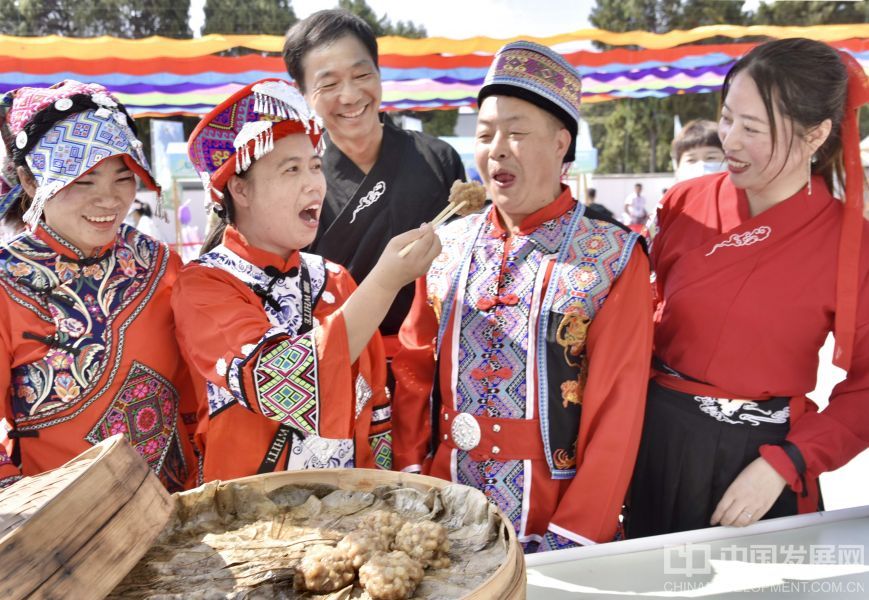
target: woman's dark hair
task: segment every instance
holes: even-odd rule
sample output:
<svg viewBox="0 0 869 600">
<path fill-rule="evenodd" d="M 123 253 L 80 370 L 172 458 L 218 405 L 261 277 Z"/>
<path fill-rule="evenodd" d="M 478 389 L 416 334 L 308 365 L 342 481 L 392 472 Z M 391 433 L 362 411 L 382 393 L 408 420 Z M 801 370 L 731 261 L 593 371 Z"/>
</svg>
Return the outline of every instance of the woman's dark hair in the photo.
<svg viewBox="0 0 869 600">
<path fill-rule="evenodd" d="M 6 121 L 6 114 L 10 107 L 5 106 L 0 113 L 0 136 L 5 147 L 7 156 L 11 159 L 13 170 L 21 166 L 29 178 L 34 177 L 26 161 L 26 156 L 46 133 L 59 122 L 75 114 L 91 110 L 96 110 L 101 107 L 94 102 L 91 96 L 86 94 L 76 94 L 69 97 L 72 102 L 70 109 L 62 111 L 57 109 L 53 103 L 47 106 L 34 115 L 32 119 L 24 126 L 23 130 L 27 135 L 27 142 L 23 148 L 18 148 Z M 7 223 L 14 226 L 19 225 L 23 222 L 22 218 L 33 199 L 22 190 L 18 199 L 14 205 L 9 208 L 3 220 Z M 119 103 L 117 107 L 124 115 L 134 135 L 138 136 L 138 132 L 134 121 L 127 112 L 125 107 Z"/>
<path fill-rule="evenodd" d="M 378 68 L 378 49 L 376 36 L 369 25 L 362 19 L 342 9 L 320 10 L 294 25 L 287 31 L 282 54 L 288 73 L 296 83 L 301 92 L 305 94 L 303 60 L 309 52 L 321 46 L 328 45 L 348 35 L 354 36 L 366 49 L 376 68 Z"/>
<path fill-rule="evenodd" d="M 202 245 L 200 249 L 200 257 L 221 244 L 226 227 L 235 223 L 234 203 L 228 184 L 223 191 L 222 204 L 213 204 L 213 209 L 218 220 L 214 222 L 206 234 Z M 242 172 L 243 173 L 236 175 L 243 178 L 246 172 Z"/>
<path fill-rule="evenodd" d="M 832 124 L 831 132 L 824 144 L 816 152 L 812 172 L 822 176 L 832 192 L 834 180 L 844 183 L 844 172 L 842 158 L 841 126 L 847 94 L 847 70 L 836 51 L 825 43 L 802 38 L 792 38 L 772 41 L 759 45 L 737 61 L 725 77 L 721 93 L 722 105 L 736 75 L 743 72 L 752 78 L 757 87 L 765 107 L 774 151 L 778 126 L 773 115 L 775 106 L 782 116 L 792 119 L 794 126 L 788 145 L 792 144 L 794 135 L 803 135 L 829 118 Z"/>
<path fill-rule="evenodd" d="M 683 154 L 692 149 L 706 146 L 722 148 L 722 144 L 719 137 L 718 129 L 718 125 L 713 121 L 701 119 L 695 119 L 686 124 L 675 137 L 671 145 L 671 155 L 677 166 Z"/>
</svg>

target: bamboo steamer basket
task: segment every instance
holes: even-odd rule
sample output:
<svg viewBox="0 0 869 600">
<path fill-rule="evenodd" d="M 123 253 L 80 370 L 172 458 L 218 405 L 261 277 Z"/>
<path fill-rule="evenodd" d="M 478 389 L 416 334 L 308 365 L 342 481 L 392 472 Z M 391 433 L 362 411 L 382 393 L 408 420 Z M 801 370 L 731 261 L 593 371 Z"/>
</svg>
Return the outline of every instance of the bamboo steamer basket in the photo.
<svg viewBox="0 0 869 600">
<path fill-rule="evenodd" d="M 426 476 L 399 472 L 365 469 L 317 469 L 313 470 L 282 472 L 258 475 L 217 483 L 221 485 L 247 486 L 265 494 L 286 486 L 311 487 L 328 486 L 343 490 L 368 492 L 383 487 L 410 488 L 426 492 L 432 489 L 441 490 L 453 483 Z M 526 596 L 526 578 L 524 556 L 511 523 L 494 505 L 488 504 L 489 512 L 498 522 L 506 542 L 506 554 L 500 566 L 474 590 L 467 590 L 462 597 L 472 600 L 524 600 Z M 184 494 L 196 494 L 196 489 Z M 129 575 L 135 579 L 135 571 Z M 120 592 L 121 598 L 125 592 Z"/>
<path fill-rule="evenodd" d="M 23 598 L 102 598 L 114 588 L 145 553 L 162 530 L 170 517 L 173 505 L 171 497 L 145 462 L 122 435 L 116 434 L 58 468 L 20 481 L 0 492 L 0 598 L 8 600 Z"/>
<path fill-rule="evenodd" d="M 424 491 L 431 489 L 441 489 L 454 484 L 446 480 L 410 473 L 369 469 L 356 468 L 354 469 L 323 469 L 281 472 L 253 476 L 232 480 L 235 484 L 253 483 L 261 485 L 266 492 L 288 485 L 328 485 L 347 490 L 371 491 L 381 486 L 393 486 L 408 487 Z M 463 598 L 470 600 L 524 600 L 526 596 L 526 576 L 524 556 L 511 523 L 495 506 L 489 505 L 496 512 L 507 535 L 508 545 L 507 555 L 499 568 L 479 587 L 468 592 Z"/>
</svg>

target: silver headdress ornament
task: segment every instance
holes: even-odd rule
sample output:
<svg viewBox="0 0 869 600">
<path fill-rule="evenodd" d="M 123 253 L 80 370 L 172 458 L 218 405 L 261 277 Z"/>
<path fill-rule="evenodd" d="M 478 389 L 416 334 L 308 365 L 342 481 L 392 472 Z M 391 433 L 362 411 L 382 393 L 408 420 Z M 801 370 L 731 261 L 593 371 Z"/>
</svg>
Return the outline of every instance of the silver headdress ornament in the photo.
<svg viewBox="0 0 869 600">
<path fill-rule="evenodd" d="M 210 173 L 204 171 L 200 173 L 200 177 L 205 193 L 204 203 L 207 210 L 213 202 L 210 194 L 214 194 L 217 198 L 222 199 L 224 198 L 224 194 L 212 185 Z"/>
<path fill-rule="evenodd" d="M 38 185 L 33 199 L 29 207 L 22 217 L 22 220 L 31 227 L 35 227 L 39 221 L 47 201 L 61 190 L 65 186 L 65 182 L 59 180 L 56 180 Z"/>
<path fill-rule="evenodd" d="M 126 124 L 124 116 L 117 109 L 117 104 L 108 94 L 101 92 L 92 95 L 92 100 L 100 107 L 94 112 L 98 116 L 104 118 L 111 116 L 113 112 L 114 120 L 120 125 L 124 125 Z"/>
<path fill-rule="evenodd" d="M 304 124 L 307 134 L 311 129 L 310 121 L 314 121 L 313 130 L 317 134 L 322 126 L 318 117 L 312 114 L 301 94 L 287 83 L 280 81 L 266 81 L 253 85 L 252 90 L 254 97 L 254 109 L 257 113 L 285 120 L 297 120 Z"/>
<path fill-rule="evenodd" d="M 304 125 L 306 133 L 310 133 L 313 127 L 314 133 L 319 133 L 320 125 L 317 118 L 313 116 L 300 93 L 286 83 L 278 81 L 267 81 L 256 84 L 251 88 L 254 98 L 254 111 L 260 115 L 277 119 L 281 121 L 291 120 L 300 122 Z M 249 169 L 253 160 L 257 160 L 274 149 L 274 137 L 272 128 L 275 122 L 267 120 L 246 122 L 233 141 L 237 156 L 235 170 L 237 175 Z M 248 146 L 249 141 L 254 141 L 253 157 Z"/>
<path fill-rule="evenodd" d="M 251 167 L 252 161 L 248 145 L 249 141 L 254 140 L 254 161 L 259 159 L 274 148 L 274 142 L 271 121 L 254 121 L 245 123 L 233 142 L 237 154 L 235 174 L 239 174 Z"/>
</svg>

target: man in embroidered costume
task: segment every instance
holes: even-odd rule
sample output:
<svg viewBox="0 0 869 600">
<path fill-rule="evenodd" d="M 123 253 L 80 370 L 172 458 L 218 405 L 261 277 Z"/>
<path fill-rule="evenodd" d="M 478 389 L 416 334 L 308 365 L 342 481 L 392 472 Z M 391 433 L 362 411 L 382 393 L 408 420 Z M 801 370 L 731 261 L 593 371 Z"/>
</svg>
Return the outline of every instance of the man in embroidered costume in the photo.
<svg viewBox="0 0 869 600">
<path fill-rule="evenodd" d="M 869 445 L 869 245 L 865 241 L 869 226 L 861 217 L 864 183 L 859 160 L 858 110 L 869 98 L 869 80 L 855 58 L 817 41 L 795 38 L 760 44 L 734 64 L 724 81 L 719 131 L 729 171 L 679 183 L 668 192 L 658 213 L 659 232 L 652 253 L 660 302 L 655 318 L 655 376 L 649 390 L 642 442 L 632 487 L 628 533 L 632 537 L 695 529 L 712 525 L 745 526 L 762 519 L 820 510 L 819 474 L 842 466 Z M 805 395 L 815 388 L 819 350 L 831 330 L 835 335 L 834 364 L 848 371 L 847 378 L 833 389 L 828 406 L 821 413 Z M 832 195 L 834 181 L 845 189 L 844 204 Z"/>
<path fill-rule="evenodd" d="M 390 404 L 385 392 L 385 362 L 377 328 L 398 290 L 425 271 L 441 247 L 430 227 L 399 236 L 389 244 L 369 277 L 358 289 L 345 269 L 319 256 L 298 251 L 314 239 L 326 188 L 318 148 L 321 132 L 300 94 L 285 81 L 263 80 L 242 89 L 206 115 L 189 140 L 189 154 L 226 223 L 222 243 L 183 269 L 173 295 L 180 343 L 195 369 L 207 379 L 208 428 L 204 469 L 206 481 L 287 469 L 358 466 L 387 468 L 391 466 Z M 396 251 L 418 237 L 421 245 L 401 260 Z"/>
<path fill-rule="evenodd" d="M 326 127 L 323 167 L 328 185 L 319 231 L 311 250 L 347 267 L 355 280 L 362 281 L 371 270 L 391 237 L 433 219 L 446 204 L 452 182 L 466 179 L 460 157 L 447 143 L 426 134 L 401 130 L 380 109 L 382 92 L 376 39 L 370 27 L 361 19 L 343 10 L 324 10 L 313 14 L 293 26 L 287 34 L 283 54 L 288 71 Z M 413 285 L 407 285 L 397 296 L 380 328 L 388 358 L 392 357 L 397 349 L 397 333 L 413 299 Z"/>
<path fill-rule="evenodd" d="M 195 387 L 176 343 L 169 291 L 182 262 L 168 247 L 122 223 L 136 194 L 136 174 L 149 188 L 156 189 L 132 121 L 121 104 L 100 85 L 66 81 L 47 89 L 21 88 L 3 97 L 3 138 L 7 150 L 4 177 L 18 180 L 1 202 L 4 213 L 23 214 L 28 228 L 0 248 L 0 375 L 0 486 L 59 466 L 98 442 L 121 432 L 172 492 L 196 484 L 198 465 L 191 441 L 196 425 Z"/>
<path fill-rule="evenodd" d="M 422 471 L 481 489 L 511 519 L 527 552 L 614 540 L 639 440 L 651 345 L 651 311 L 648 262 L 637 235 L 616 224 L 588 217 L 560 180 L 562 164 L 574 159 L 582 82 L 574 69 L 555 52 L 533 43 L 517 42 L 506 45 L 497 54 L 480 92 L 475 161 L 494 204 L 490 210 L 455 221 L 438 231 L 445 248 L 424 279 L 418 280 L 415 301 L 400 334 L 403 349 L 396 358 L 395 457 L 397 468 Z"/>
</svg>

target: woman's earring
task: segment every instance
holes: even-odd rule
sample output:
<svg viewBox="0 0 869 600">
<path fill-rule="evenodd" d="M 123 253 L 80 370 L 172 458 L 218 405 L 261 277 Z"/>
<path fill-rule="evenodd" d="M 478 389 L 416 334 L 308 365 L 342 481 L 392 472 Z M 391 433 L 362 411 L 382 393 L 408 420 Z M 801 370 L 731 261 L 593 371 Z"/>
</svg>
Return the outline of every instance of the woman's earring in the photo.
<svg viewBox="0 0 869 600">
<path fill-rule="evenodd" d="M 810 156 L 807 163 L 808 169 L 808 195 L 811 196 L 812 194 L 812 166 L 813 158 L 814 157 Z"/>
</svg>

